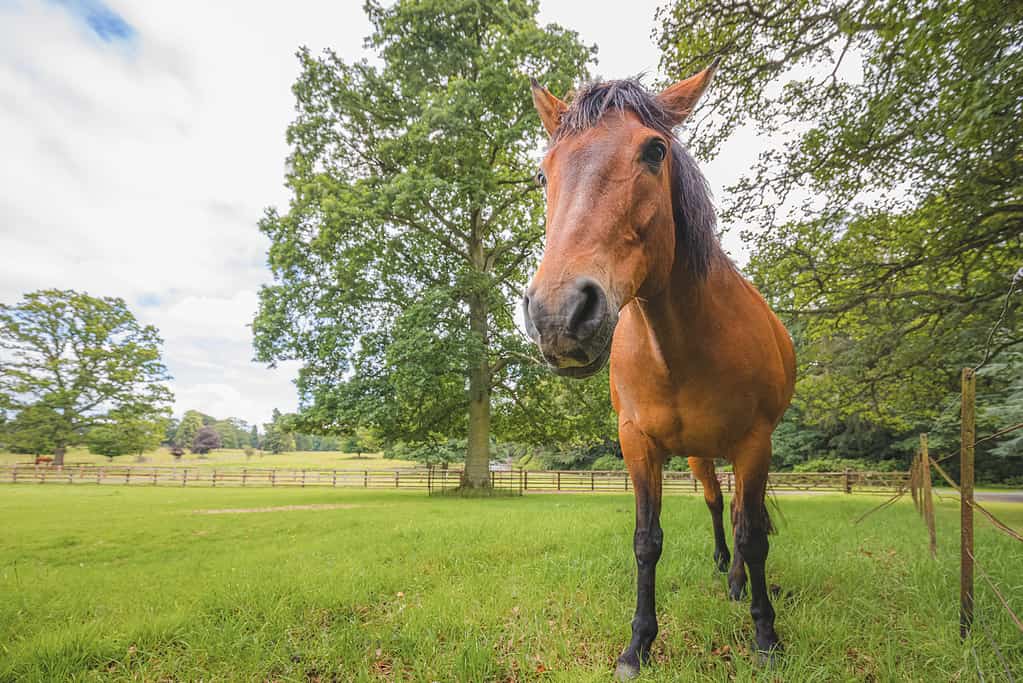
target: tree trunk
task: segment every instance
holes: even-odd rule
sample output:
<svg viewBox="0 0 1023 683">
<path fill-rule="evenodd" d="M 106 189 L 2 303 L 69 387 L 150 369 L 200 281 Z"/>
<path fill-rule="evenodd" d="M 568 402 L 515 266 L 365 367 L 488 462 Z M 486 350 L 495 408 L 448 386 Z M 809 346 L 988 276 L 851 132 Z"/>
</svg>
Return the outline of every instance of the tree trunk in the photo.
<svg viewBox="0 0 1023 683">
<path fill-rule="evenodd" d="M 58 467 L 62 467 L 64 463 L 64 457 L 66 452 L 66 448 L 64 445 L 60 445 L 55 448 L 54 452 L 54 456 L 53 465 Z"/>
<path fill-rule="evenodd" d="M 475 343 L 470 355 L 469 380 L 469 409 L 468 444 L 464 472 L 461 485 L 467 488 L 485 488 L 490 486 L 489 462 L 490 408 L 490 370 L 487 355 L 487 314 L 486 305 L 481 295 L 473 293 L 470 297 L 470 326 Z"/>
</svg>

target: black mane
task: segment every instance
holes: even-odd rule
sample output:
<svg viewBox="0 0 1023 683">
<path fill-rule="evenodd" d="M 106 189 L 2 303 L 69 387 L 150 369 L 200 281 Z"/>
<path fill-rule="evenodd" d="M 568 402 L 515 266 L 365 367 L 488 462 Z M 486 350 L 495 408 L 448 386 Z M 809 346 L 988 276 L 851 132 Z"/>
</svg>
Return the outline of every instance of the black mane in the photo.
<svg viewBox="0 0 1023 683">
<path fill-rule="evenodd" d="M 676 258 L 683 261 L 691 274 L 700 279 L 705 278 L 713 261 L 719 258 L 728 260 L 721 248 L 716 233 L 716 215 L 709 186 L 692 155 L 683 147 L 674 133 L 672 124 L 673 118 L 655 97 L 636 78 L 590 83 L 576 93 L 552 137 L 552 144 L 559 140 L 582 132 L 596 125 L 608 111 L 630 111 L 638 117 L 643 125 L 657 131 L 671 141 L 672 204 L 676 231 Z"/>
</svg>

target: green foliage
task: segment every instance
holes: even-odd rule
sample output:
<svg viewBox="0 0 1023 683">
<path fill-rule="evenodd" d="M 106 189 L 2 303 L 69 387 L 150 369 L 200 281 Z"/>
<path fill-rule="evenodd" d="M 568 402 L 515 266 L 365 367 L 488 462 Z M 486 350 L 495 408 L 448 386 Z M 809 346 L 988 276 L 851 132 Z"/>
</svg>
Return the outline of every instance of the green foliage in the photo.
<svg viewBox="0 0 1023 683">
<path fill-rule="evenodd" d="M 846 470 L 855 471 L 897 471 L 906 469 L 904 463 L 892 461 L 868 462 L 857 459 L 850 459 L 821 457 L 811 459 L 797 464 L 793 467 L 793 471 L 800 472 L 842 472 Z"/>
<path fill-rule="evenodd" d="M 400 442 L 394 444 L 385 451 L 385 457 L 398 460 L 411 460 L 430 465 L 446 465 L 464 460 L 466 450 L 466 443 L 464 439 L 447 439 L 433 442 L 419 442 L 411 444 Z"/>
<path fill-rule="evenodd" d="M 264 435 L 262 449 L 275 454 L 291 452 L 296 449 L 295 439 L 291 430 L 293 422 L 291 418 L 282 414 L 279 410 L 273 409 L 272 422 L 264 424 Z"/>
<path fill-rule="evenodd" d="M 120 298 L 98 298 L 70 290 L 50 289 L 29 293 L 16 305 L 0 304 L 0 410 L 19 412 L 32 407 L 49 410 L 47 421 L 57 463 L 61 463 L 66 447 L 80 442 L 87 430 L 110 421 L 116 412 L 135 415 L 161 412 L 173 397 L 164 382 L 169 378 L 160 356 L 161 340 L 154 326 L 141 326 Z"/>
<path fill-rule="evenodd" d="M 194 410 L 188 410 L 178 426 L 174 439 L 174 443 L 181 448 L 191 448 L 193 442 L 197 433 L 204 426 L 202 414 Z"/>
<path fill-rule="evenodd" d="M 259 227 L 270 240 L 269 263 L 275 282 L 263 289 L 254 328 L 257 357 L 269 363 L 291 358 L 304 362 L 297 381 L 303 408 L 296 430 L 346 434 L 359 426 L 375 428 L 388 441 L 431 443 L 436 433 L 459 440 L 471 431 L 466 409 L 471 398 L 487 407 L 493 390 L 497 433 L 523 432 L 526 424 L 543 425 L 522 410 L 532 394 L 535 354 L 514 324 L 513 312 L 543 234 L 543 201 L 534 182 L 535 153 L 545 139 L 531 104 L 528 77 L 532 74 L 563 93 L 583 74 L 594 52 L 567 29 L 536 25 L 537 3 L 531 0 L 399 1 L 385 8 L 374 1 L 365 5 L 374 29 L 366 43 L 378 59 L 347 64 L 330 50 L 317 58 L 304 48 L 298 55 L 302 72 L 294 86 L 298 115 L 286 133 L 292 149 L 286 182 L 293 195 L 286 214 L 269 209 Z M 487 432 L 489 419 L 481 411 L 473 428 Z"/>
<path fill-rule="evenodd" d="M 618 470 L 625 470 L 626 466 L 624 460 L 620 457 L 610 454 L 605 454 L 596 458 L 591 465 L 590 469 L 599 471 Z"/>
<path fill-rule="evenodd" d="M 748 272 L 793 333 L 800 364 L 795 402 L 799 427 L 809 426 L 820 432 L 801 435 L 782 425 L 782 460 L 800 462 L 824 447 L 838 453 L 864 447 L 863 439 L 906 456 L 919 431 L 929 431 L 942 441 L 952 440 L 958 429 L 944 411 L 954 407 L 960 369 L 983 359 L 986 337 L 1001 309 L 1010 278 L 1023 263 L 1023 99 L 1023 5 L 992 0 L 953 0 L 924 4 L 866 0 L 810 0 L 763 6 L 714 0 L 680 0 L 661 11 L 663 64 L 671 76 L 682 75 L 720 53 L 725 60 L 700 112 L 708 116 L 693 134 L 699 153 L 709 158 L 740 125 L 780 138 L 729 193 L 723 216 L 728 224 L 745 226 L 742 236 L 753 252 Z M 1007 315 L 990 346 L 1002 370 L 985 369 L 977 388 L 985 402 L 1004 395 L 1023 368 L 1019 354 L 1006 354 L 1023 342 L 1018 294 L 1008 302 Z M 851 443 L 840 444 L 842 429 L 852 430 Z"/>
<path fill-rule="evenodd" d="M 670 458 L 665 465 L 665 469 L 669 471 L 688 471 L 689 469 L 687 458 L 679 456 L 675 456 Z"/>
<path fill-rule="evenodd" d="M 62 428 L 61 416 L 48 406 L 43 404 L 29 405 L 20 410 L 15 417 L 0 424 L 0 442 L 10 452 L 38 455 L 45 453 L 52 453 L 56 447 L 56 436 Z"/>
<path fill-rule="evenodd" d="M 93 428 L 86 434 L 86 444 L 91 452 L 111 458 L 127 454 L 134 454 L 141 458 L 142 454 L 157 447 L 166 435 L 166 410 L 158 413 L 126 411 L 116 411 L 109 416 L 109 421 Z"/>
</svg>

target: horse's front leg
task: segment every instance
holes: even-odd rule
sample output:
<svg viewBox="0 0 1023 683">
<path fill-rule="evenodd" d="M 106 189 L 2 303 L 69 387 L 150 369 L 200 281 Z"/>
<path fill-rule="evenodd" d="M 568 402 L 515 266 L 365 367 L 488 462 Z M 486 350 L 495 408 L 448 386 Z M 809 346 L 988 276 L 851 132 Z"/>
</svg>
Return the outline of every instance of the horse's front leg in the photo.
<svg viewBox="0 0 1023 683">
<path fill-rule="evenodd" d="M 638 676 L 641 665 L 648 661 L 651 646 L 658 632 L 655 610 L 655 569 L 661 554 L 663 536 L 659 520 L 661 504 L 661 482 L 664 451 L 630 422 L 622 422 L 619 429 L 620 442 L 635 491 L 636 523 L 634 538 L 634 549 L 637 566 L 637 601 L 630 643 L 618 659 L 615 676 L 621 682 Z"/>
</svg>

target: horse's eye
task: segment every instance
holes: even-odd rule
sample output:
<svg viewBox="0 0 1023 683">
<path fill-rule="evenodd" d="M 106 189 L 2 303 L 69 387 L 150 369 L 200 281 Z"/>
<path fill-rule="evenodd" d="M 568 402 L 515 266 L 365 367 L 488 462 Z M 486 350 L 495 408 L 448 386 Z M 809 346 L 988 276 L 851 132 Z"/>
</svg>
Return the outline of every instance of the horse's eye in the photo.
<svg viewBox="0 0 1023 683">
<path fill-rule="evenodd" d="M 643 153 L 643 161 L 652 166 L 657 166 L 665 159 L 667 150 L 666 146 L 663 141 L 656 139 L 649 143 Z"/>
<path fill-rule="evenodd" d="M 535 179 L 538 185 L 542 187 L 546 188 L 547 184 L 547 178 L 545 174 L 542 170 L 538 170 Z"/>
</svg>

